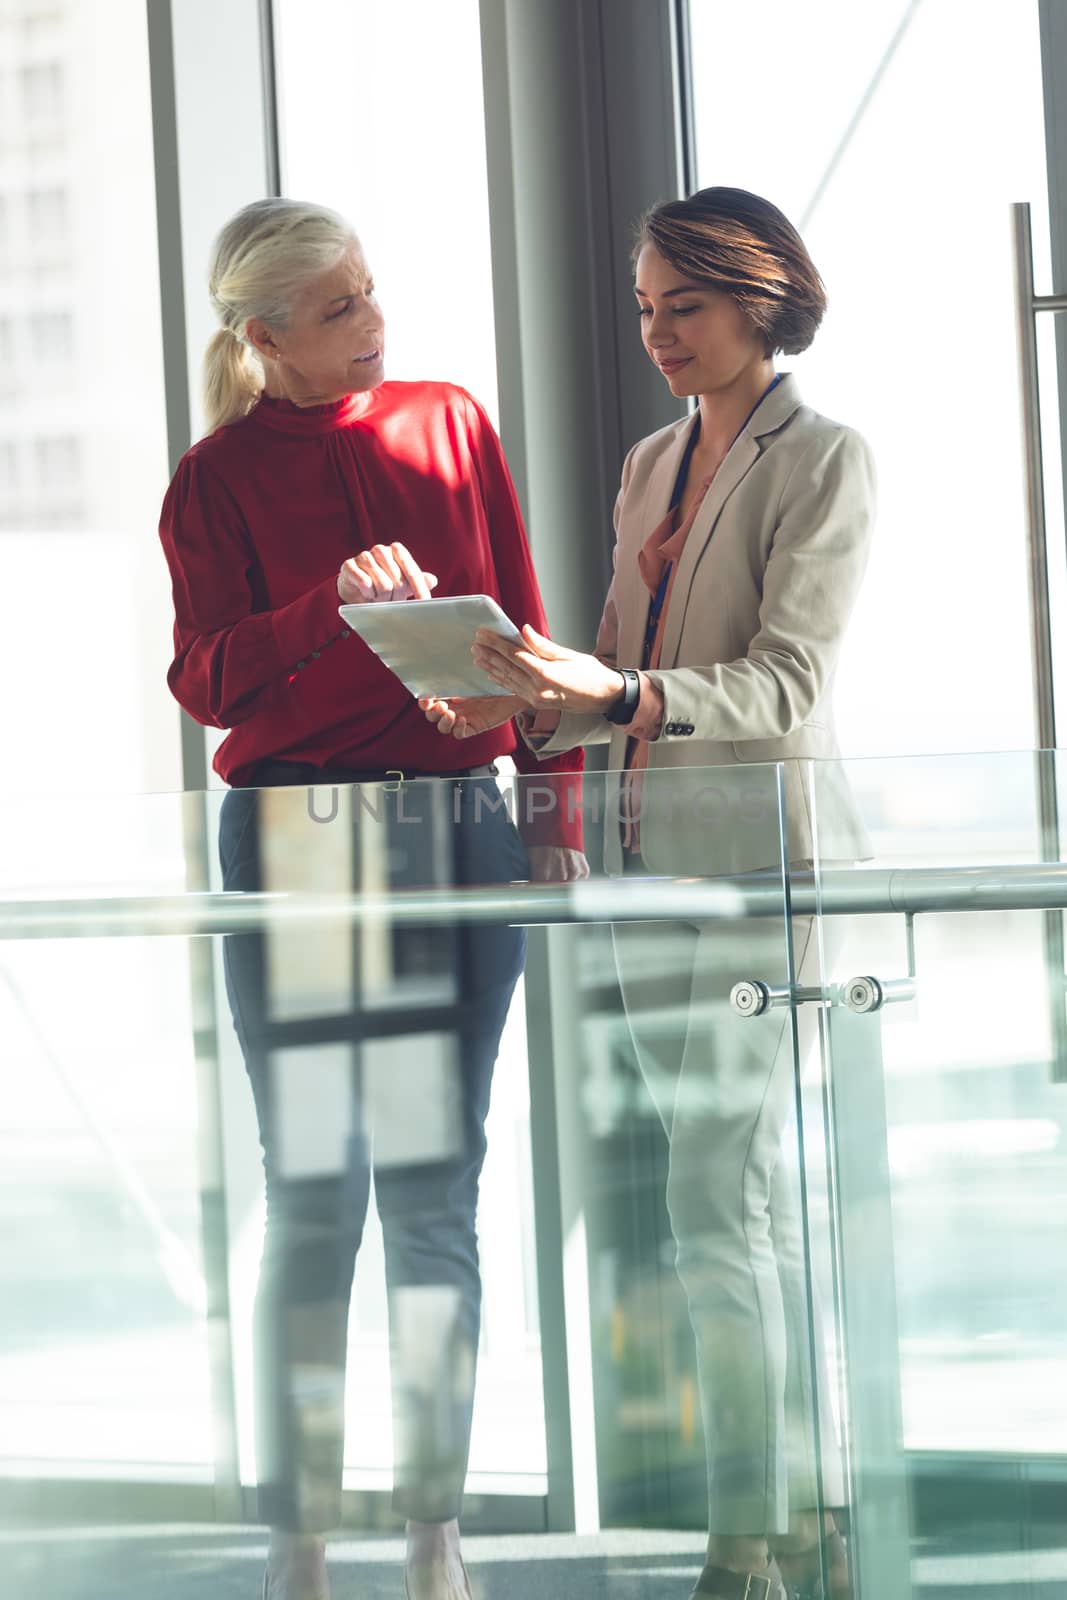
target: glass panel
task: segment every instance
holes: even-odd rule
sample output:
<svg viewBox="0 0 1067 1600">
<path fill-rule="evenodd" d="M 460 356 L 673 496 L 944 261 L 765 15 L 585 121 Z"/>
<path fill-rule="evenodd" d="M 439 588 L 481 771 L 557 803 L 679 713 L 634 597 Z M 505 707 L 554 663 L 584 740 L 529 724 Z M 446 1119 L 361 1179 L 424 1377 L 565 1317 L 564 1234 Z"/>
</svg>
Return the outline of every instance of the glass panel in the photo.
<svg viewBox="0 0 1067 1600">
<path fill-rule="evenodd" d="M 49 1524 L 90 1503 L 120 1522 L 149 1504 L 176 1526 L 165 1549 L 146 1535 L 143 1559 L 221 1576 L 262 1563 L 265 1542 L 181 1527 L 241 1513 L 225 1496 L 233 1460 L 248 1491 L 259 1481 L 265 1520 L 319 1528 L 388 1526 L 389 1479 L 399 1481 L 403 1511 L 444 1516 L 464 1477 L 467 1413 L 478 1354 L 464 1521 L 475 1583 L 510 1586 L 515 1563 L 479 1530 L 545 1527 L 546 1508 L 571 1495 L 580 1527 L 605 1529 L 587 1554 L 607 1580 L 645 1584 L 666 1564 L 684 1586 L 700 1566 L 706 1537 L 701 1381 L 718 1449 L 714 1502 L 734 1532 L 745 1482 L 766 1476 L 766 1362 L 782 1385 L 776 1469 L 813 1486 L 818 1475 L 802 1397 L 810 1367 L 802 1228 L 787 1237 L 778 1203 L 798 1180 L 793 1033 L 789 1003 L 743 1018 L 729 998 L 740 979 L 785 991 L 790 980 L 776 767 L 646 774 L 636 815 L 643 857 L 624 874 L 619 854 L 620 776 L 501 778 L 158 796 L 66 808 L 62 796 L 4 805 L 5 835 L 32 841 L 3 871 L 6 1034 L 21 1042 L 4 1069 L 19 1121 L 5 1147 L 0 1283 L 10 1304 L 0 1386 L 15 1432 L 5 1431 L 3 1471 Z M 784 1302 L 789 1322 L 766 1348 L 719 1286 L 718 1264 L 745 1278 L 733 1187 L 709 1183 L 708 1144 L 751 1165 L 746 1124 L 775 1178 L 775 1235 L 764 1237 L 758 1309 Z M 570 887 L 532 885 L 517 831 L 582 812 L 593 876 Z M 109 1540 L 49 1542 L 17 1534 L 17 1570 L 84 1594 L 108 1593 Z M 475 1321 L 470 1186 L 498 1034 L 480 1226 L 483 1311 Z M 331 1565 L 365 1583 L 395 1572 L 400 1545 L 337 1540 Z M 665 1202 L 667 1176 L 703 1353 L 696 1355 Z M 83 986 L 46 1006 L 43 974 L 80 968 Z M 266 1131 L 271 1199 L 263 1265 L 264 1211 L 258 1118 Z M 226 894 L 183 892 L 210 868 Z M 134 1479 L 167 1486 L 167 1498 L 137 1501 Z M 18 983 L 28 971 L 39 979 L 33 1004 L 21 1005 Z M 753 1168 L 753 1231 L 768 1221 Z M 347 1330 L 348 1287 L 357 1245 L 361 1257 Z M 96 1502 L 80 1500 L 88 1476 L 102 1480 Z M 778 1279 L 788 1254 L 792 1300 Z"/>
<path fill-rule="evenodd" d="M 747 8 L 716 0 L 691 0 L 698 177 L 701 185 L 736 184 L 769 197 L 797 224 L 828 287 L 829 311 L 809 353 L 780 360 L 797 373 L 805 398 L 816 410 L 861 429 L 873 446 L 879 477 L 879 517 L 869 573 L 843 655 L 835 700 L 843 750 L 863 754 L 1026 748 L 1033 740 L 1025 533 L 1009 203 L 1031 202 L 1038 286 L 1048 288 L 1048 213 L 1037 3 L 968 5 L 945 0 L 906 5 L 900 0 L 770 0 L 760 8 L 758 103 L 753 101 L 753 76 L 732 66 L 753 56 L 752 22 Z M 957 397 L 981 394 L 982 433 L 998 445 L 976 459 L 973 410 Z M 1054 384 L 1045 384 L 1047 438 L 1054 441 Z M 1053 556 L 1055 595 L 1063 593 L 1061 554 Z M 997 649 L 989 651 L 987 618 L 997 618 Z M 922 640 L 921 648 L 901 648 L 902 622 L 909 640 Z M 996 83 L 996 111 L 991 115 L 989 87 Z"/>
<path fill-rule="evenodd" d="M 283 1117 L 298 1129 L 299 1148 L 290 1154 L 300 1175 L 345 1168 L 350 1186 L 368 1181 L 361 1140 L 371 1147 L 377 1206 L 368 1206 L 347 1339 L 345 1485 L 350 1489 L 387 1491 L 395 1469 L 390 1394 L 390 1324 L 384 1269 L 388 1258 L 397 1272 L 404 1264 L 386 1252 L 382 1211 L 419 1188 L 419 1174 L 428 1169 L 447 1176 L 449 1153 L 460 1139 L 479 1143 L 462 1095 L 468 1054 L 480 1061 L 481 1078 L 466 1087 L 487 1098 L 492 1057 L 487 1044 L 455 1037 L 455 1017 L 476 971 L 506 963 L 488 996 L 498 995 L 490 1045 L 502 1028 L 482 1185 L 483 1332 L 469 1463 L 471 1491 L 543 1496 L 546 1472 L 530 1186 L 529 1117 L 521 978 L 522 931 L 493 926 L 468 930 L 430 905 L 422 924 L 400 925 L 386 904 L 351 930 L 345 922 L 275 919 L 263 935 L 221 943 L 216 964 L 218 993 L 235 984 L 235 1003 L 266 1011 L 280 1031 L 280 1044 L 256 1052 L 258 1081 L 277 1083 Z M 325 785 L 211 796 L 208 837 L 237 838 L 219 882 L 232 890 L 257 884 L 272 894 L 445 890 L 523 878 L 525 862 L 498 787 L 488 778 L 471 792 L 430 781 L 397 787 Z M 221 1039 L 228 1113 L 226 1132 L 241 1459 L 245 1482 L 255 1482 L 254 1298 L 264 1226 L 256 1119 L 241 1054 L 226 1022 Z M 480 864 L 451 837 L 466 808 L 477 808 L 472 824 L 488 853 Z M 461 1255 L 434 1292 L 449 1294 L 474 1267 Z M 449 1245 L 430 1233 L 410 1248 L 450 1261 Z M 265 963 L 254 1001 L 242 999 L 243 987 L 257 982 L 242 966 Z M 427 1190 L 420 1208 L 447 1216 L 446 1199 Z M 547 783 L 542 796 L 529 796 L 534 810 L 556 799 Z M 406 1313 L 401 1291 L 394 1298 L 393 1330 Z M 345 1200 L 362 1212 L 366 1197 Z M 267 1116 L 261 1086 L 258 1114 Z"/>
<path fill-rule="evenodd" d="M 1067 1292 L 1048 1264 L 1064 1256 L 1067 1189 L 1067 1066 L 1052 1044 L 1052 1020 L 1065 1009 L 1062 959 L 1051 966 L 1040 893 L 1062 906 L 1062 885 L 1042 879 L 1035 797 L 1036 757 L 1026 754 L 816 765 L 813 792 L 820 821 L 839 807 L 846 784 L 869 832 L 869 856 L 856 867 L 824 860 L 819 881 L 825 927 L 838 930 L 825 972 L 845 998 L 829 1010 L 831 1060 L 825 1089 L 829 1141 L 807 1140 L 811 1216 L 825 1216 L 835 1195 L 841 1322 L 840 1373 L 851 1420 L 853 1524 L 864 1594 L 895 1596 L 926 1585 L 1035 1584 L 1067 1575 L 1060 1556 L 1042 1545 L 1062 1546 L 1062 1522 L 1049 1491 L 1067 1435 Z M 878 980 L 889 1000 L 879 1009 L 864 1010 L 872 989 L 848 989 L 854 978 Z M 913 906 L 914 986 L 909 980 L 908 906 Z M 841 914 L 863 892 L 863 914 Z M 898 1548 L 884 1542 L 895 1518 Z"/>
<path fill-rule="evenodd" d="M 640 840 L 652 871 L 717 875 L 686 914 L 584 930 L 581 936 L 583 1081 L 592 1362 L 602 1526 L 688 1530 L 671 1554 L 700 1563 L 710 1528 L 722 1561 L 732 1539 L 812 1542 L 818 1505 L 843 1497 L 830 1385 L 821 1349 L 813 1353 L 805 1234 L 800 1203 L 797 1063 L 810 1055 L 818 1013 L 762 1001 L 788 998 L 792 981 L 807 982 L 818 967 L 812 918 L 785 919 L 776 767 L 742 767 L 646 773 Z M 656 882 L 636 877 L 635 892 Z"/>
<path fill-rule="evenodd" d="M 179 939 L 95 937 L 91 926 L 77 936 L 6 941 L 0 946 L 0 1085 L 4 1106 L 0 1176 L 0 1278 L 6 1311 L 0 1377 L 4 1476 L 211 1481 L 212 1442 L 197 1146 L 197 1105 L 187 951 Z M 183 894 L 185 878 L 181 799 L 175 796 L 89 797 L 47 789 L 21 800 L 4 796 L 0 886 L 5 902 L 36 896 L 79 902 L 99 896 Z"/>
</svg>

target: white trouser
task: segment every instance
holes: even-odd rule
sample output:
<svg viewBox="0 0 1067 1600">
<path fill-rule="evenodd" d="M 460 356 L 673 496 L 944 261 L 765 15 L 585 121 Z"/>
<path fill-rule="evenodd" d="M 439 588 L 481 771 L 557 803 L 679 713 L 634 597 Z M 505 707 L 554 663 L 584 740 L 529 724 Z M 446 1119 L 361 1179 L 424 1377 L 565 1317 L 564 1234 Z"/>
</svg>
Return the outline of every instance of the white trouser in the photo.
<svg viewBox="0 0 1067 1600">
<path fill-rule="evenodd" d="M 709 1531 L 727 1536 L 788 1533 L 790 1517 L 819 1504 L 820 1464 L 823 1505 L 844 1504 L 841 1460 L 832 1412 L 819 1309 L 809 1319 L 809 1294 L 795 1177 L 781 1156 L 784 1132 L 795 1123 L 797 1073 L 815 1039 L 816 1006 L 799 1006 L 800 1050 L 795 1054 L 790 1009 L 774 1009 L 757 1018 L 739 1018 L 728 1003 L 732 986 L 743 978 L 785 983 L 785 939 L 782 919 L 750 919 L 699 924 L 619 924 L 612 931 L 625 1010 L 643 1075 L 670 1142 L 667 1202 L 677 1247 L 677 1270 L 687 1293 L 695 1338 L 708 1467 Z M 817 946 L 812 919 L 795 919 L 792 926 L 798 982 L 816 982 Z"/>
</svg>

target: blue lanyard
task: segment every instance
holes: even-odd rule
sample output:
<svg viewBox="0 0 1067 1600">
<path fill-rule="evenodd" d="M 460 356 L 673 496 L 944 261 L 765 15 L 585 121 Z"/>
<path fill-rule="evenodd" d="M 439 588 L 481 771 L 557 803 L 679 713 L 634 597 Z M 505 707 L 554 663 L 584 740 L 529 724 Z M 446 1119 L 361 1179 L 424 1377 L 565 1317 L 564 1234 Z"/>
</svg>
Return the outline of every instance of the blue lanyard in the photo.
<svg viewBox="0 0 1067 1600">
<path fill-rule="evenodd" d="M 701 432 L 701 419 L 698 411 L 695 424 L 692 429 L 677 473 L 668 508 L 669 512 L 675 510 L 680 503 L 684 493 L 693 454 Z"/>
<path fill-rule="evenodd" d="M 650 605 L 645 634 L 642 667 L 647 667 L 650 658 L 661 611 L 665 600 L 673 564 L 669 562 L 665 567 Z M 691 432 L 676 477 L 668 509 L 671 513 L 678 507 L 683 497 L 692 457 L 701 432 L 699 414 Z M 780 381 L 782 374 L 777 374 L 752 408 L 734 437 L 730 447 L 745 429 L 759 407 Z"/>
</svg>

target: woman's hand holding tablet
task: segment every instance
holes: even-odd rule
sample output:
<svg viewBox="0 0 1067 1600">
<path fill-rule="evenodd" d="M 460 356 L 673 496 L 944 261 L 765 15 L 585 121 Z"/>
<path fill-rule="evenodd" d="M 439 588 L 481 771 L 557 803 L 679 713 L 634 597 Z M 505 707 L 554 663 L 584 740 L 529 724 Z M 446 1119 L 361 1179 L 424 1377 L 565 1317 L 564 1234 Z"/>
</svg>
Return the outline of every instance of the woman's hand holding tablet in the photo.
<svg viewBox="0 0 1067 1600">
<path fill-rule="evenodd" d="M 354 630 L 417 698 L 436 700 L 470 697 L 512 701 L 512 696 L 500 696 L 498 685 L 474 664 L 471 653 L 476 632 L 483 627 L 508 640 L 521 643 L 520 631 L 492 598 L 484 594 L 458 597 L 410 599 L 403 605 L 360 603 L 339 606 L 340 617 Z M 509 719 L 514 711 L 494 713 L 494 719 L 476 731 L 485 731 Z"/>
<path fill-rule="evenodd" d="M 435 725 L 439 733 L 463 739 L 487 733 L 527 708 L 519 697 L 508 695 L 448 698 L 422 697 L 418 702 L 428 721 Z"/>
</svg>

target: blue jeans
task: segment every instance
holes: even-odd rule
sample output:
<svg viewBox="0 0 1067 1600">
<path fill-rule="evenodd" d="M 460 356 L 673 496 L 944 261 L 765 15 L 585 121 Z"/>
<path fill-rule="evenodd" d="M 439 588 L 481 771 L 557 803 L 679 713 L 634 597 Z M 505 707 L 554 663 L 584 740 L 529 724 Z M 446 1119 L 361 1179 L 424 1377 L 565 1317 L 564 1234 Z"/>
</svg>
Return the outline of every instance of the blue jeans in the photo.
<svg viewBox="0 0 1067 1600">
<path fill-rule="evenodd" d="M 229 998 L 255 1101 L 266 1182 L 266 1226 L 255 1312 L 256 1432 L 260 1518 L 275 1528 L 322 1533 L 339 1524 L 344 1440 L 344 1378 L 350 1291 L 373 1179 L 384 1242 L 391 1331 L 394 1426 L 394 1507 L 404 1518 L 443 1523 L 459 1513 L 469 1447 L 481 1295 L 475 1218 L 492 1073 L 507 1012 L 525 957 L 525 930 L 507 926 L 439 923 L 393 928 L 375 917 L 373 927 L 342 925 L 315 949 L 334 974 L 328 1002 L 318 984 L 318 1014 L 293 1014 L 289 970 L 300 966 L 300 936 L 285 928 L 225 937 L 224 961 Z M 528 877 L 526 855 L 491 777 L 427 780 L 388 791 L 361 786 L 303 795 L 292 785 L 345 784 L 345 775 L 268 762 L 255 773 L 262 790 L 232 789 L 222 803 L 219 848 L 226 890 L 276 888 L 279 871 L 298 887 L 304 861 L 328 865 L 330 888 L 379 886 L 400 889 L 504 883 Z M 298 975 L 295 988 L 316 993 L 315 970 Z"/>
</svg>

